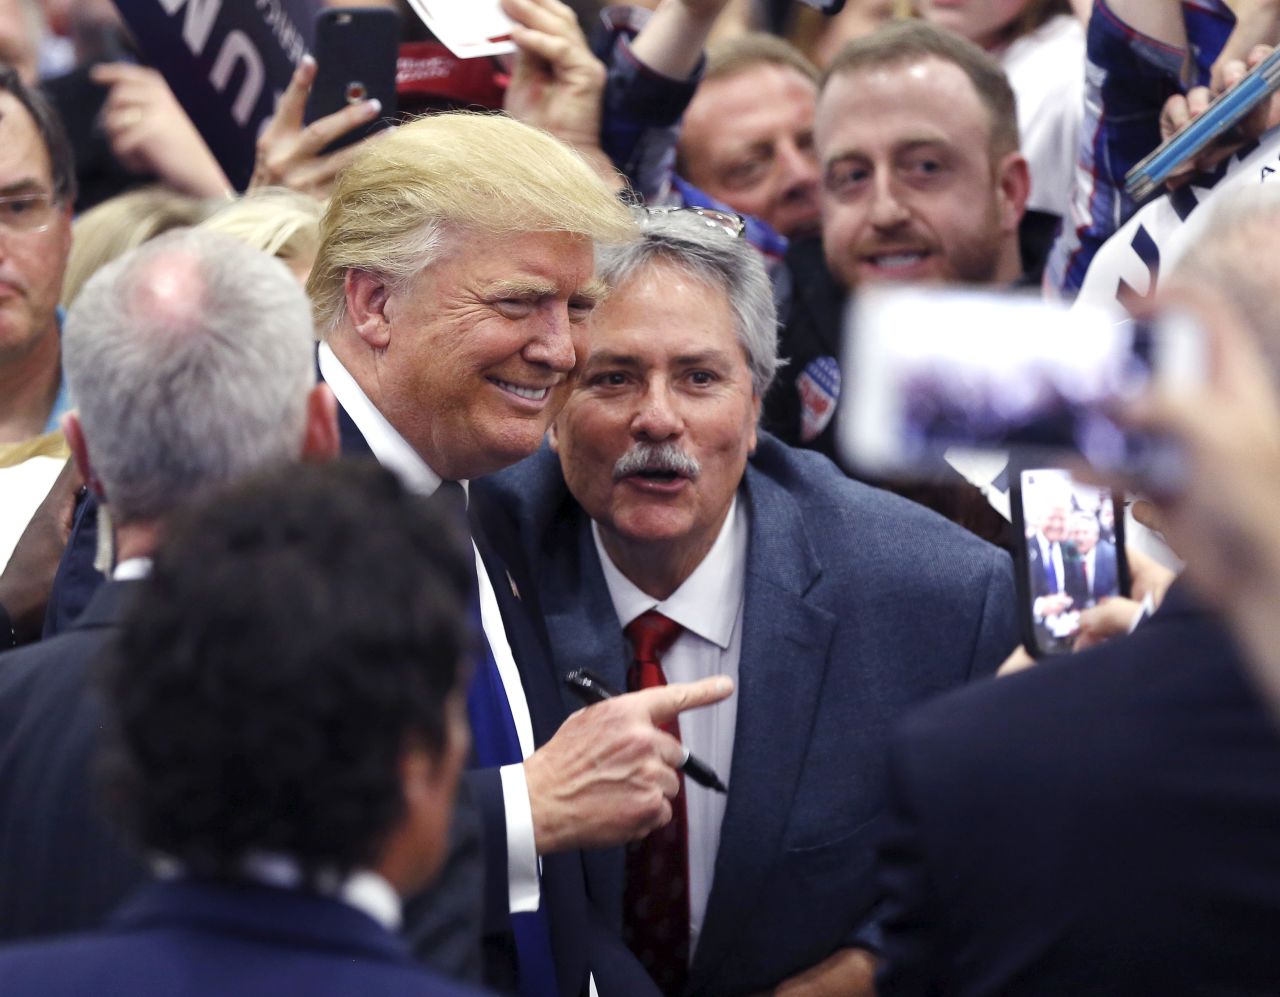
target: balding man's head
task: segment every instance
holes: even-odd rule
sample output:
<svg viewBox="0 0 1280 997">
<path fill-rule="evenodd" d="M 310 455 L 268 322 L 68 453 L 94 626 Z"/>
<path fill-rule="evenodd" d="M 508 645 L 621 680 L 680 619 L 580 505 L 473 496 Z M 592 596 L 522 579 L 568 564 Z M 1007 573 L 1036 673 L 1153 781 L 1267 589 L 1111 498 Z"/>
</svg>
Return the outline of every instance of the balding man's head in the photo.
<svg viewBox="0 0 1280 997">
<path fill-rule="evenodd" d="M 158 237 L 106 266 L 87 283 L 68 314 L 63 335 L 64 366 L 95 477 L 118 522 L 157 519 L 197 489 L 234 478 L 267 462 L 297 457 L 302 449 L 308 394 L 315 381 L 309 304 L 285 265 L 224 235 L 187 229 Z"/>
</svg>

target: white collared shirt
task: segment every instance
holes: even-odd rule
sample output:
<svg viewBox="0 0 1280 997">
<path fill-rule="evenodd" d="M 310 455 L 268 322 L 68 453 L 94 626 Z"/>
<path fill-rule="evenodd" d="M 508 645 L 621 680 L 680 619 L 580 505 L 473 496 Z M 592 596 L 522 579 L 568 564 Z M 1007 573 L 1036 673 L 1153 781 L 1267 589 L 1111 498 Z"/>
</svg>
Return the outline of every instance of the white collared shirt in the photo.
<svg viewBox="0 0 1280 997">
<path fill-rule="evenodd" d="M 402 904 L 399 896 L 387 880 L 371 870 L 357 869 L 344 878 L 331 873 L 320 872 L 309 881 L 305 881 L 299 864 L 290 856 L 273 852 L 258 851 L 249 853 L 240 863 L 240 872 L 244 879 L 264 885 L 284 889 L 300 889 L 306 887 L 361 911 L 391 932 L 398 932 L 402 924 Z M 168 856 L 158 855 L 152 859 L 153 870 L 160 879 L 175 879 L 186 875 L 185 864 Z"/>
<path fill-rule="evenodd" d="M 341 406 L 356 425 L 378 462 L 397 474 L 407 489 L 417 494 L 432 495 L 442 480 L 375 406 L 325 342 L 318 346 L 319 369 Z M 507 837 L 510 913 L 536 911 L 540 902 L 539 872 L 531 806 L 522 764 L 501 766 Z M 528 758 L 535 750 L 531 719 L 521 680 L 507 636 L 491 580 L 474 545 L 482 625 L 500 675 L 513 719 L 523 758 Z"/>
<path fill-rule="evenodd" d="M 622 627 L 652 608 L 685 627 L 661 661 L 668 682 L 688 682 L 720 674 L 730 676 L 737 687 L 741 654 L 743 604 L 749 535 L 747 516 L 738 514 L 736 496 L 717 538 L 706 557 L 668 599 L 659 601 L 640 590 L 616 567 L 603 547 L 598 527 L 592 522 L 592 533 L 612 602 Z M 688 825 L 691 953 L 696 950 L 711 888 L 727 796 L 684 779 Z M 682 743 L 732 787 L 731 767 L 737 717 L 737 692 L 732 697 L 713 706 L 687 712 L 679 718 Z"/>
</svg>

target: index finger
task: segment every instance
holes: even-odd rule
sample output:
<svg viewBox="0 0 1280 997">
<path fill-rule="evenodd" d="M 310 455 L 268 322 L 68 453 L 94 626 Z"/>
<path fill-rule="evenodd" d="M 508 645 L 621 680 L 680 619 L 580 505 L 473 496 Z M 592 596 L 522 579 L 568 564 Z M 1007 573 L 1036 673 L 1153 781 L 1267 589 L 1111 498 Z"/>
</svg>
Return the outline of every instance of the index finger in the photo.
<svg viewBox="0 0 1280 997">
<path fill-rule="evenodd" d="M 734 682 L 726 676 L 721 675 L 687 683 L 677 683 L 642 690 L 630 694 L 641 707 L 646 710 L 654 724 L 667 723 L 686 710 L 711 705 L 725 699 L 734 692 Z"/>
<path fill-rule="evenodd" d="M 306 55 L 298 63 L 286 89 L 280 96 L 269 126 L 278 123 L 294 131 L 301 126 L 307 99 L 317 71 L 317 65 L 313 57 Z"/>
</svg>

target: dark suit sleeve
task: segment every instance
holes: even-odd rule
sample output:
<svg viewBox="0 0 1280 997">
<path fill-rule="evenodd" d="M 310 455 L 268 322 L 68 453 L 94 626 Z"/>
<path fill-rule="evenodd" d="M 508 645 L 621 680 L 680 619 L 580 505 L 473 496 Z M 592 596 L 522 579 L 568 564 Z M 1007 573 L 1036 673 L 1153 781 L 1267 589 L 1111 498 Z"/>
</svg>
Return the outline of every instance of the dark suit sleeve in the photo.
<svg viewBox="0 0 1280 997">
<path fill-rule="evenodd" d="M 939 994 L 937 942 L 940 913 L 939 899 L 926 859 L 923 819 L 907 761 L 908 747 L 901 733 L 890 746 L 887 794 L 887 829 L 879 850 L 878 873 L 883 900 L 880 907 L 881 957 L 876 978 L 876 993 L 882 997 Z"/>
<path fill-rule="evenodd" d="M 498 768 L 470 770 L 464 778 L 480 819 L 484 876 L 483 916 L 484 934 L 494 934 L 510 931 L 510 898 L 504 797 Z"/>
<path fill-rule="evenodd" d="M 485 912 L 486 842 L 481 823 L 481 815 L 472 791 L 470 776 L 481 776 L 483 772 L 472 772 L 460 784 L 451 823 L 447 856 L 438 878 L 426 890 L 405 900 L 403 934 L 419 960 L 446 976 L 479 984 L 483 978 L 480 940 Z M 505 881 L 505 846 L 502 850 L 504 885 Z"/>
<path fill-rule="evenodd" d="M 1006 551 L 991 549 L 985 589 L 976 599 L 979 623 L 976 631 L 966 679 L 970 681 L 992 675 L 1017 644 L 1016 602 L 1012 560 Z M 845 947 L 859 947 L 881 954 L 885 943 L 882 922 L 889 907 L 883 899 L 863 923 L 847 936 L 844 942 Z M 897 822 L 891 819 L 881 844 L 882 849 L 886 847 L 891 835 L 895 834 Z"/>
<path fill-rule="evenodd" d="M 1013 566 L 1011 557 L 1003 551 L 993 549 L 990 554 L 990 568 L 984 597 L 981 604 L 980 621 L 970 661 L 969 680 L 993 674 L 1018 644 L 1017 602 L 1013 577 Z"/>
</svg>

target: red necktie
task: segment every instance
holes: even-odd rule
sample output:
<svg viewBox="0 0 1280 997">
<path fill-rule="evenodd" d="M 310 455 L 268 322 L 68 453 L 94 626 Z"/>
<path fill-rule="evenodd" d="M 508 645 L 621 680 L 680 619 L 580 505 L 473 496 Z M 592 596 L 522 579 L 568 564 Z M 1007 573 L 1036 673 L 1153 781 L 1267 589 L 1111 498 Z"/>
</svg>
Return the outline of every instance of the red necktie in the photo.
<svg viewBox="0 0 1280 997">
<path fill-rule="evenodd" d="M 624 939 L 665 995 L 681 993 L 688 971 L 690 931 L 687 825 L 683 775 L 679 793 L 672 802 L 673 817 L 667 825 L 628 845 L 624 905 Z M 634 661 L 628 673 L 628 691 L 667 685 L 660 660 L 684 628 L 652 609 L 631 622 L 624 630 L 634 649 Z M 666 732 L 680 739 L 678 720 L 662 726 Z"/>
</svg>

